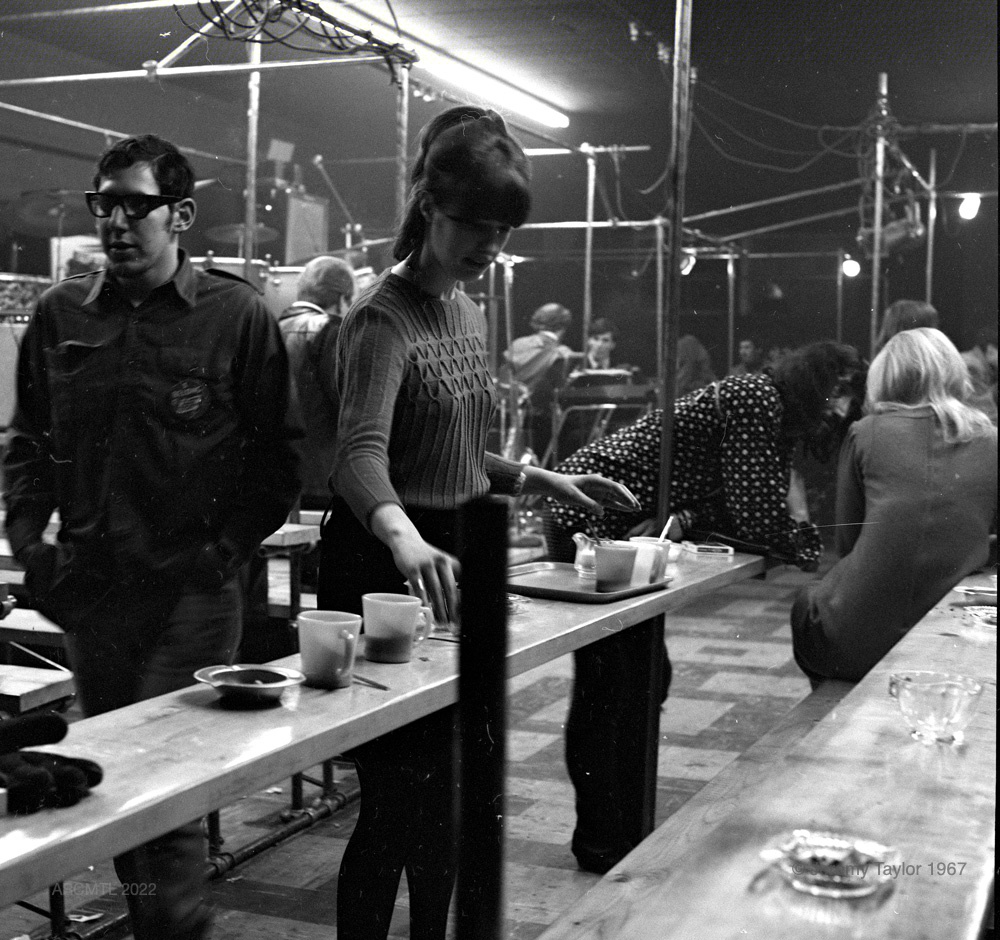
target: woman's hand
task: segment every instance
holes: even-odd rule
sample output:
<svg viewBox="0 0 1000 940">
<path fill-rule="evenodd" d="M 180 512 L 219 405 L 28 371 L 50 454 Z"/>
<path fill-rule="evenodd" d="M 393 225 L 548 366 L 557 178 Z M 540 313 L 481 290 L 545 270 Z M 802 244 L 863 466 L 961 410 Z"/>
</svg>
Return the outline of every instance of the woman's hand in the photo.
<svg viewBox="0 0 1000 940">
<path fill-rule="evenodd" d="M 793 468 L 791 472 L 788 492 L 786 496 L 786 507 L 791 518 L 797 522 L 809 522 L 809 513 L 806 488 L 804 479 L 799 471 Z"/>
<path fill-rule="evenodd" d="M 437 623 L 458 622 L 458 606 L 457 581 L 460 574 L 460 564 L 458 559 L 425 541 L 401 506 L 385 503 L 374 509 L 371 518 L 371 530 L 391 551 L 397 568 L 406 579 L 412 592 L 433 609 Z"/>
<path fill-rule="evenodd" d="M 605 506 L 624 512 L 641 512 L 642 507 L 634 495 L 623 485 L 597 474 L 565 475 L 526 465 L 523 471 L 525 475 L 524 493 L 545 496 L 567 504 L 579 506 L 599 516 L 603 516 Z"/>
</svg>

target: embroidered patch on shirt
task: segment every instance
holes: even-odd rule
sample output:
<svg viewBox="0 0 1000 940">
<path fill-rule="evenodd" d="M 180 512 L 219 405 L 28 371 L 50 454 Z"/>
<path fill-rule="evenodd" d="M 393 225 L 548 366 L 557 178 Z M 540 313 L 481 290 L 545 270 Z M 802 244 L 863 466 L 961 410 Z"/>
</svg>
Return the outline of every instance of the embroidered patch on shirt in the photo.
<svg viewBox="0 0 1000 940">
<path fill-rule="evenodd" d="M 201 417 L 208 412 L 210 401 L 210 396 L 208 386 L 204 381 L 197 379 L 185 379 L 176 384 L 168 393 L 168 400 L 171 413 L 177 418 L 184 421 L 190 421 Z"/>
</svg>

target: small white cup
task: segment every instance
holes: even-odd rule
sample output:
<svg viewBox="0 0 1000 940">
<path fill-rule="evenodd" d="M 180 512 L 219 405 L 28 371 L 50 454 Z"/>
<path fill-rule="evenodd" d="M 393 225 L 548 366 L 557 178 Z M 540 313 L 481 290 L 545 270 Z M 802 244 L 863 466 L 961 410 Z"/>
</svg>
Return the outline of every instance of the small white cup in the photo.
<svg viewBox="0 0 1000 940">
<path fill-rule="evenodd" d="M 362 621 L 361 615 L 337 611 L 303 611 L 296 618 L 302 671 L 306 678 L 306 684 L 312 687 L 331 689 L 346 688 L 352 681 L 357 641 Z"/>
<path fill-rule="evenodd" d="M 668 562 L 671 558 L 670 547 L 674 543 L 667 541 L 662 541 L 658 538 L 653 536 L 632 536 L 629 541 L 638 545 L 638 550 L 632 578 L 633 582 L 639 584 L 648 584 L 663 580 Z"/>
<path fill-rule="evenodd" d="M 427 637 L 433 623 L 433 616 L 429 608 L 422 607 L 420 599 L 414 595 L 386 593 L 369 593 L 362 596 L 364 616 L 365 644 L 365 658 L 371 661 L 391 663 L 402 663 L 410 660 L 413 646 Z"/>
</svg>

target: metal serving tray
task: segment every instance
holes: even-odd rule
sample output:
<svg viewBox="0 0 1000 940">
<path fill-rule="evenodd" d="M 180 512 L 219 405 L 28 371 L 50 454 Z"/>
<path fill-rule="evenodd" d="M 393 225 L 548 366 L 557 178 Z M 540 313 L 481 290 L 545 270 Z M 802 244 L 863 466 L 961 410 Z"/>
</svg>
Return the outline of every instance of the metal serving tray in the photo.
<svg viewBox="0 0 1000 940">
<path fill-rule="evenodd" d="M 634 585 L 618 591 L 597 593 L 594 580 L 588 581 L 579 577 L 573 564 L 565 562 L 532 562 L 509 567 L 507 578 L 507 589 L 509 593 L 533 597 L 549 598 L 584 603 L 608 603 L 667 588 L 672 579 L 668 577 L 652 583 Z"/>
</svg>

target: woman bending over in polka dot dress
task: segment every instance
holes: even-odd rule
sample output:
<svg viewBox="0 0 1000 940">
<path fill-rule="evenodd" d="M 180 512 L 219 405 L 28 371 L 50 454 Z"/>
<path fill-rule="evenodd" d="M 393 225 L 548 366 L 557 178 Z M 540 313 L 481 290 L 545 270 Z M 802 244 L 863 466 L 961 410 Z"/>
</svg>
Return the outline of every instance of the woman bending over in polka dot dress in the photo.
<svg viewBox="0 0 1000 940">
<path fill-rule="evenodd" d="M 795 350 L 765 373 L 728 377 L 676 400 L 669 511 L 677 517 L 670 536 L 677 540 L 690 531 L 709 531 L 764 546 L 772 555 L 808 571 L 816 569 L 823 547 L 817 527 L 809 521 L 802 484 L 792 484 L 792 456 L 799 443 L 815 452 L 832 447 L 838 419 L 845 417 L 863 388 L 862 365 L 854 348 L 826 340 Z M 635 657 L 649 655 L 630 629 L 575 652 L 575 680 L 566 734 L 567 765 L 577 796 L 577 822 L 572 848 L 582 869 L 603 872 L 618 862 L 642 837 L 637 816 L 627 808 L 642 805 L 634 788 L 642 785 L 625 765 L 636 748 L 635 733 L 646 710 L 649 691 L 629 688 L 629 677 L 635 673 Z M 580 530 L 595 537 L 619 539 L 654 532 L 658 509 L 662 411 L 655 410 L 631 426 L 579 450 L 556 468 L 563 474 L 597 473 L 626 485 L 642 504 L 640 516 L 609 510 L 599 519 L 568 505 L 548 505 L 545 530 L 552 559 L 572 562 L 576 550 L 571 536 Z M 660 695 L 665 700 L 671 673 L 667 658 Z"/>
</svg>

